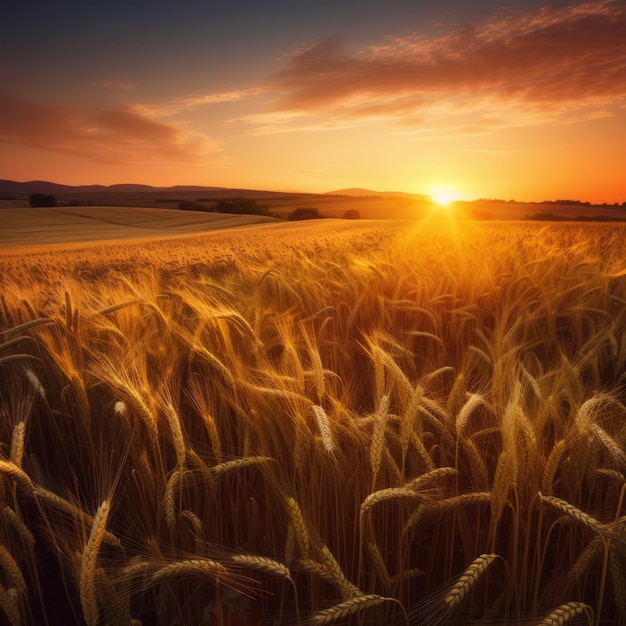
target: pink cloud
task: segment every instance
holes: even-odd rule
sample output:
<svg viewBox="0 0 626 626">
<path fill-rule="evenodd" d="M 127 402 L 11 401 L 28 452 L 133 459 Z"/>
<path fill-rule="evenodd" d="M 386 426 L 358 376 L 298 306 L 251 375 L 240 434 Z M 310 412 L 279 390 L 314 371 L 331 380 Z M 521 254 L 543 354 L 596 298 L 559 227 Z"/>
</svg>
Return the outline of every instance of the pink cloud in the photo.
<svg viewBox="0 0 626 626">
<path fill-rule="evenodd" d="M 388 39 L 381 45 L 352 50 L 339 38 L 320 40 L 300 50 L 270 81 L 280 95 L 273 114 L 332 116 L 339 120 L 383 118 L 409 123 L 470 114 L 493 116 L 496 112 L 505 126 L 561 119 L 569 120 L 609 114 L 626 104 L 626 6 L 613 1 L 603 0 L 558 8 L 548 6 L 540 10 L 511 16 L 497 16 L 483 24 L 467 24 L 442 36 L 430 37 L 419 35 Z"/>
<path fill-rule="evenodd" d="M 46 105 L 5 94 L 0 94 L 0 142 L 37 148 L 53 152 L 67 153 L 84 157 L 95 162 L 120 164 L 137 162 L 163 160 L 185 162 L 196 162 L 201 158 L 205 145 L 201 139 L 192 137 L 180 127 L 152 120 L 132 106 L 108 109 L 97 112 L 80 112 L 74 109 Z"/>
</svg>

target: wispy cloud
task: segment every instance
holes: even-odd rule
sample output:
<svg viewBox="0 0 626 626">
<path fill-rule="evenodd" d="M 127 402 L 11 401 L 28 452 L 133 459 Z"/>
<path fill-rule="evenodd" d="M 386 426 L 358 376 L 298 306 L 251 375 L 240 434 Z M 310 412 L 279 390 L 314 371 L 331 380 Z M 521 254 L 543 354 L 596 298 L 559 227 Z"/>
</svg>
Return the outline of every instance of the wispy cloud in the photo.
<svg viewBox="0 0 626 626">
<path fill-rule="evenodd" d="M 626 105 L 626 5 L 610 0 L 601 0 L 563 7 L 547 6 L 541 10 L 506 16 L 500 14 L 482 24 L 469 23 L 451 32 L 437 36 L 414 35 L 387 39 L 381 44 L 354 50 L 341 38 L 324 39 L 302 48 L 270 79 L 270 85 L 278 94 L 278 98 L 263 127 L 268 132 L 299 128 L 304 118 L 324 119 L 323 124 L 351 125 L 381 119 L 412 125 L 415 134 L 440 125 L 460 131 L 477 132 L 489 128 L 585 119 L 610 115 Z M 263 115 L 247 119 L 253 124 L 262 124 Z"/>
<path fill-rule="evenodd" d="M 161 104 L 142 105 L 137 109 L 148 116 L 157 117 L 161 117 L 172 116 L 184 112 L 193 110 L 205 106 L 241 101 L 264 93 L 265 89 L 261 87 L 254 87 L 248 89 L 223 91 L 204 94 L 197 94 L 180 97 Z"/>
<path fill-rule="evenodd" d="M 14 144 L 80 156 L 96 162 L 119 164 L 163 160 L 192 163 L 199 161 L 206 152 L 211 150 L 211 145 L 205 138 L 194 136 L 180 126 L 156 121 L 143 114 L 137 107 L 129 106 L 107 109 L 95 112 L 46 105 L 6 94 L 0 94 L 0 143 Z"/>
</svg>

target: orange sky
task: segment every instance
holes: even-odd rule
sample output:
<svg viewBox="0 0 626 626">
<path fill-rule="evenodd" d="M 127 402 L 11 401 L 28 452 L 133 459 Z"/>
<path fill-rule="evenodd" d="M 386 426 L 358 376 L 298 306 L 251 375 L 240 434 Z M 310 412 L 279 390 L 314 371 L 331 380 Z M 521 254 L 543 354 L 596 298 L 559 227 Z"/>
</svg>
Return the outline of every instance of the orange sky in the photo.
<svg viewBox="0 0 626 626">
<path fill-rule="evenodd" d="M 40 4 L 40 26 L 34 26 L 32 8 L 13 7 L 12 31 L 0 41 L 0 53 L 11 62 L 0 66 L 0 178 L 22 181 L 40 179 L 69 184 L 145 183 L 160 186 L 187 184 L 322 192 L 351 186 L 428 193 L 447 185 L 467 199 L 482 197 L 529 200 L 569 198 L 609 203 L 626 201 L 626 5 L 616 0 L 550 4 L 534 1 L 509 3 L 506 9 L 492 0 L 478 1 L 469 6 L 450 0 L 429 4 L 395 0 L 355 3 L 339 2 L 306 8 L 281 0 L 258 3 L 241 0 L 209 13 L 196 2 L 149 4 L 134 11 L 121 2 L 73 12 Z"/>
</svg>

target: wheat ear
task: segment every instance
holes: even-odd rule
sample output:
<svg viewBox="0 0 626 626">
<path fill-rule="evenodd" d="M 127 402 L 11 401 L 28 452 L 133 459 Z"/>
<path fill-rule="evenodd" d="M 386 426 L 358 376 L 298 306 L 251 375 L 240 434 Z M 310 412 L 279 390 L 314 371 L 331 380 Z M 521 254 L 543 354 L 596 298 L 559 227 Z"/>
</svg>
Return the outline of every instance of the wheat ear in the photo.
<svg viewBox="0 0 626 626">
<path fill-rule="evenodd" d="M 562 626 L 569 621 L 585 612 L 590 613 L 592 612 L 591 607 L 581 602 L 569 602 L 558 607 L 543 619 L 538 626 Z"/>
<path fill-rule="evenodd" d="M 413 489 L 408 487 L 398 487 L 396 488 L 387 488 L 376 491 L 368 495 L 362 503 L 360 511 L 362 517 L 376 504 L 393 499 L 411 499 L 420 498 L 420 494 Z"/>
<path fill-rule="evenodd" d="M 552 495 L 553 483 L 557 468 L 564 453 L 566 448 L 566 443 L 564 439 L 560 439 L 553 447 L 547 459 L 541 482 L 541 490 L 547 495 Z"/>
<path fill-rule="evenodd" d="M 228 576 L 229 572 L 222 564 L 214 560 L 197 558 L 193 559 L 183 560 L 167 564 L 155 572 L 152 577 L 152 584 L 172 576 L 178 576 L 191 573 L 202 573 L 208 575 L 217 580 L 221 575 Z"/>
<path fill-rule="evenodd" d="M 3 510 L 3 514 L 19 535 L 24 543 L 32 550 L 34 549 L 35 541 L 34 536 L 22 519 L 10 506 L 6 505 Z"/>
<path fill-rule="evenodd" d="M 210 468 L 215 478 L 216 478 L 228 472 L 238 469 L 254 465 L 262 464 L 274 460 L 272 457 L 258 456 L 249 456 L 221 463 Z"/>
<path fill-rule="evenodd" d="M 39 499 L 46 501 L 50 505 L 63 512 L 72 518 L 79 517 L 82 524 L 87 525 L 93 525 L 93 519 L 88 513 L 84 512 L 81 508 L 60 496 L 41 487 L 37 487 L 34 491 L 34 495 Z M 118 547 L 121 547 L 121 540 L 109 531 L 104 530 L 104 543 Z"/>
<path fill-rule="evenodd" d="M 472 394 L 469 398 L 463 405 L 459 411 L 455 421 L 455 427 L 457 433 L 460 437 L 463 433 L 471 415 L 477 407 L 485 403 L 484 398 L 479 394 Z"/>
<path fill-rule="evenodd" d="M 9 622 L 10 626 L 20 626 L 21 622 L 21 617 L 18 602 L 18 590 L 14 588 L 5 589 L 0 583 L 0 608 L 7 618 Z"/>
<path fill-rule="evenodd" d="M 321 626 L 331 624 L 345 618 L 368 609 L 379 605 L 387 600 L 385 597 L 373 594 L 356 596 L 315 614 L 308 622 L 312 626 Z"/>
<path fill-rule="evenodd" d="M 324 448 L 328 454 L 333 454 L 336 450 L 336 445 L 332 436 L 328 416 L 322 407 L 317 405 L 312 405 L 312 410 L 315 416 L 322 439 Z"/>
<path fill-rule="evenodd" d="M 541 501 L 547 504 L 555 510 L 574 519 L 588 528 L 596 532 L 601 532 L 602 528 L 602 524 L 594 518 L 564 500 L 551 496 L 545 496 L 540 494 Z"/>
<path fill-rule="evenodd" d="M 281 563 L 271 558 L 255 555 L 247 555 L 241 554 L 232 556 L 232 561 L 237 564 L 245 566 L 249 568 L 279 576 L 291 581 L 291 573 L 288 567 Z"/>
<path fill-rule="evenodd" d="M 626 612 L 626 573 L 620 557 L 616 550 L 609 552 L 609 564 L 608 562 L 611 585 L 614 593 L 616 603 L 622 614 Z"/>
<path fill-rule="evenodd" d="M 476 558 L 468 568 L 463 573 L 448 593 L 444 600 L 451 609 L 456 608 L 464 599 L 483 573 L 485 572 L 498 556 L 493 554 L 483 554 Z"/>
<path fill-rule="evenodd" d="M 304 558 L 308 557 L 310 552 L 310 536 L 300 508 L 294 498 L 288 497 L 286 500 L 288 510 L 295 533 L 298 544 Z"/>
<path fill-rule="evenodd" d="M 328 573 L 341 592 L 342 596 L 346 599 L 357 596 L 364 595 L 359 588 L 347 579 L 341 567 L 327 546 L 324 545 L 321 550 L 322 566 Z"/>
<path fill-rule="evenodd" d="M 374 487 L 376 483 L 376 479 L 380 469 L 385 443 L 385 435 L 387 423 L 387 415 L 389 403 L 389 396 L 383 396 L 379 409 L 375 417 L 374 425 L 370 447 L 370 461 L 372 469 L 372 486 Z"/>
<path fill-rule="evenodd" d="M 99 619 L 99 612 L 97 600 L 95 592 L 95 581 L 96 565 L 99 548 L 105 535 L 106 525 L 110 508 L 110 500 L 105 499 L 100 506 L 95 514 L 89 538 L 82 555 L 80 573 L 80 597 L 83 615 L 88 626 L 97 626 Z"/>
<path fill-rule="evenodd" d="M 20 593 L 25 594 L 27 593 L 27 586 L 21 571 L 20 567 L 6 547 L 0 543 L 0 566 L 5 573 L 7 579 L 12 587 L 16 588 Z"/>
<path fill-rule="evenodd" d="M 26 422 L 22 420 L 16 424 L 13 429 L 11 444 L 10 457 L 13 463 L 21 468 L 24 450 L 25 430 Z"/>
<path fill-rule="evenodd" d="M 35 487 L 28 475 L 19 467 L 13 462 L 2 460 L 0 458 L 0 473 L 6 474 L 14 478 L 17 483 L 27 492 L 31 495 L 33 494 Z"/>
<path fill-rule="evenodd" d="M 177 461 L 177 465 L 179 469 L 184 467 L 186 459 L 186 448 L 183 434 L 181 426 L 180 419 L 176 410 L 172 404 L 168 403 L 165 408 L 165 412 L 172 438 L 172 443 L 175 450 Z"/>
</svg>

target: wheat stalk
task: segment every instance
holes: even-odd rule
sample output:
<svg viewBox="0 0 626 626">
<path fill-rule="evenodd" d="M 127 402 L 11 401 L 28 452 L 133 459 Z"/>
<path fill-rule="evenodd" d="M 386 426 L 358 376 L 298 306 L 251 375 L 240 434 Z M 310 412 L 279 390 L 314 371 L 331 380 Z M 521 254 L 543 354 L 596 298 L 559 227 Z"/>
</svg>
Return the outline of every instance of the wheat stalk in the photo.
<svg viewBox="0 0 626 626">
<path fill-rule="evenodd" d="M 95 588 L 95 577 L 98 552 L 104 537 L 110 508 L 110 500 L 105 499 L 99 507 L 94 517 L 90 534 L 82 555 L 80 571 L 80 598 L 83 615 L 88 626 L 97 626 L 99 619 L 99 611 Z"/>
<path fill-rule="evenodd" d="M 388 488 L 379 490 L 368 495 L 362 503 L 360 511 L 362 517 L 375 505 L 379 503 L 394 499 L 418 499 L 423 497 L 411 487 L 399 487 L 395 488 Z"/>
<path fill-rule="evenodd" d="M 24 419 L 16 424 L 13 429 L 11 444 L 10 457 L 11 461 L 17 466 L 21 468 L 24 451 L 25 429 L 26 425 Z"/>
<path fill-rule="evenodd" d="M 484 398 L 479 394 L 471 394 L 459 411 L 456 418 L 455 425 L 456 431 L 458 436 L 462 436 L 471 415 L 477 407 L 485 403 Z"/>
<path fill-rule="evenodd" d="M 626 573 L 624 565 L 622 561 L 622 556 L 618 554 L 616 550 L 610 550 L 609 555 L 608 568 L 611 585 L 617 606 L 622 613 L 626 613 Z"/>
<path fill-rule="evenodd" d="M 566 448 L 566 443 L 564 439 L 560 439 L 553 447 L 547 459 L 541 482 L 541 491 L 547 495 L 552 495 L 553 484 L 556 471 Z"/>
<path fill-rule="evenodd" d="M 27 592 L 27 586 L 20 567 L 4 544 L 0 543 L 0 565 L 4 571 L 7 579 L 11 586 L 17 589 L 20 593 L 25 595 Z"/>
<path fill-rule="evenodd" d="M 38 486 L 33 493 L 36 498 L 44 501 L 52 506 L 68 515 L 72 519 L 78 517 L 81 523 L 86 526 L 93 526 L 94 518 L 76 505 L 56 494 Z M 112 546 L 121 547 L 120 539 L 109 531 L 105 530 L 103 539 L 105 543 Z"/>
<path fill-rule="evenodd" d="M 541 501 L 547 504 L 556 511 L 575 520 L 591 530 L 601 533 L 603 526 L 601 523 L 586 513 L 564 500 L 551 496 L 545 496 L 540 494 Z"/>
<path fill-rule="evenodd" d="M 483 554 L 476 558 L 468 568 L 463 573 L 448 593 L 444 600 L 447 605 L 452 609 L 457 608 L 478 580 L 494 561 L 499 556 L 492 553 L 490 554 Z"/>
<path fill-rule="evenodd" d="M 493 526 L 497 525 L 508 497 L 509 491 L 515 484 L 516 476 L 513 459 L 508 451 L 505 450 L 500 453 L 493 481 L 491 503 L 491 514 Z"/>
<path fill-rule="evenodd" d="M 217 478 L 227 473 L 237 469 L 241 469 L 255 465 L 260 465 L 275 460 L 271 457 L 261 456 L 250 456 L 221 463 L 210 468 L 215 478 Z"/>
<path fill-rule="evenodd" d="M 545 617 L 537 626 L 562 626 L 584 612 L 588 614 L 592 612 L 591 607 L 582 602 L 568 602 L 558 607 Z M 591 624 L 591 618 L 589 622 Z"/>
<path fill-rule="evenodd" d="M 31 385 L 36 392 L 41 396 L 45 400 L 46 394 L 45 390 L 36 374 L 29 367 L 24 368 L 24 372 Z"/>
<path fill-rule="evenodd" d="M 315 416 L 324 446 L 325 451 L 329 454 L 334 454 L 336 451 L 336 445 L 333 439 L 327 414 L 321 406 L 316 405 L 312 405 L 312 410 Z"/>
<path fill-rule="evenodd" d="M 218 581 L 221 576 L 228 577 L 229 573 L 222 563 L 210 559 L 200 558 L 194 558 L 170 563 L 159 568 L 153 575 L 151 580 L 153 584 L 161 581 L 166 578 L 196 573 L 204 574 Z"/>
<path fill-rule="evenodd" d="M 302 554 L 305 558 L 309 556 L 311 546 L 310 545 L 310 537 L 308 529 L 299 506 L 295 499 L 291 497 L 286 498 L 287 507 L 296 536 L 296 538 Z"/>
<path fill-rule="evenodd" d="M 173 444 L 176 455 L 178 468 L 181 469 L 185 466 L 186 456 L 186 448 L 183 434 L 179 417 L 177 412 L 171 403 L 166 403 L 165 412 L 172 437 Z"/>
<path fill-rule="evenodd" d="M 329 608 L 318 612 L 306 622 L 312 626 L 322 626 L 334 623 L 340 620 L 374 607 L 380 605 L 389 599 L 375 594 L 368 594 L 351 598 Z"/>
<path fill-rule="evenodd" d="M 386 590 L 391 589 L 391 580 L 387 566 L 381 553 L 378 545 L 374 539 L 366 544 L 377 574 L 382 586 Z"/>
<path fill-rule="evenodd" d="M 240 554 L 232 556 L 231 559 L 234 563 L 248 567 L 260 571 L 276 575 L 291 581 L 291 573 L 288 567 L 281 563 L 271 558 L 255 555 Z"/>
<path fill-rule="evenodd" d="M 328 572 L 332 581 L 338 588 L 345 599 L 361 595 L 364 595 L 359 588 L 347 579 L 341 567 L 331 552 L 325 544 L 320 551 L 321 558 L 323 569 Z"/>
<path fill-rule="evenodd" d="M 16 531 L 23 541 L 29 548 L 32 551 L 35 545 L 35 539 L 32 533 L 18 514 L 10 506 L 6 505 L 3 509 L 3 514 Z"/>
<path fill-rule="evenodd" d="M 379 472 L 382 460 L 384 445 L 385 447 L 385 434 L 387 423 L 387 416 L 389 401 L 389 396 L 383 396 L 379 409 L 374 419 L 374 426 L 370 448 L 370 462 L 372 469 L 372 485 L 375 485 L 377 476 Z"/>
<path fill-rule="evenodd" d="M 0 473 L 10 476 L 29 494 L 32 495 L 35 490 L 35 487 L 28 475 L 18 466 L 13 462 L 0 459 Z"/>
<path fill-rule="evenodd" d="M 202 531 L 203 523 L 199 516 L 191 510 L 185 509 L 180 512 L 180 517 L 188 520 L 193 527 L 194 531 L 198 536 Z"/>
<path fill-rule="evenodd" d="M 431 503 L 421 503 L 411 515 L 404 526 L 403 535 L 407 533 L 411 530 L 427 515 L 433 513 L 442 513 L 446 511 L 473 505 L 476 504 L 491 503 L 492 499 L 492 492 L 470 492 L 472 493 L 463 494 Z"/>
<path fill-rule="evenodd" d="M 9 621 L 10 626 L 20 626 L 22 622 L 18 601 L 18 590 L 14 588 L 5 589 L 3 585 L 0 584 L 0 609 L 2 610 Z"/>
</svg>

